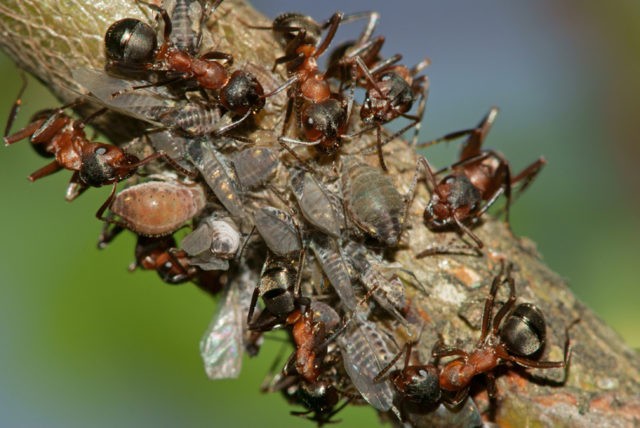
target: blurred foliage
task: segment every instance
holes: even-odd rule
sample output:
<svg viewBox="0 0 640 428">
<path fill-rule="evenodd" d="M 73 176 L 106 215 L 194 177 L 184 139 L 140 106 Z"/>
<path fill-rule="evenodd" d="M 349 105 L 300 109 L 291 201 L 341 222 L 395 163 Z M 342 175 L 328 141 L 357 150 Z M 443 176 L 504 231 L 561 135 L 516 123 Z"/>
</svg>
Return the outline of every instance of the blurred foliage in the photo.
<svg viewBox="0 0 640 428">
<path fill-rule="evenodd" d="M 45 163 L 25 142 L 0 150 L 0 178 L 4 203 L 0 215 L 3 243 L 0 247 L 0 329 L 2 376 L 0 391 L 0 423 L 5 426 L 237 426 L 311 426 L 308 422 L 286 415 L 290 409 L 278 395 L 262 396 L 257 389 L 282 345 L 276 340 L 269 340 L 257 360 L 246 361 L 241 380 L 210 382 L 202 371 L 197 344 L 215 308 L 214 302 L 193 286 L 172 287 L 162 284 L 153 272 L 128 273 L 126 267 L 133 257 L 134 237 L 125 234 L 104 251 L 98 251 L 95 244 L 101 225 L 92 215 L 108 195 L 108 189 L 92 189 L 70 205 L 62 199 L 70 173 L 61 172 L 32 185 L 24 178 Z M 640 346 L 637 305 L 640 300 L 638 253 L 639 237 L 637 191 L 620 167 L 630 144 L 622 131 L 631 125 L 604 107 L 625 111 L 633 107 L 602 102 L 608 84 L 623 87 L 615 71 L 640 62 L 638 52 L 626 53 L 616 43 L 617 54 L 607 55 L 608 64 L 596 64 L 597 52 L 590 52 L 579 40 L 599 37 L 601 50 L 620 40 L 615 28 L 568 25 L 562 14 L 547 16 L 542 8 L 489 5 L 453 13 L 458 1 L 446 6 L 419 6 L 425 10 L 390 11 L 388 6 L 361 2 L 349 6 L 350 10 L 373 9 L 382 11 L 383 21 L 378 32 L 387 35 L 386 56 L 401 50 L 410 65 L 428 53 L 435 63 L 427 72 L 433 83 L 422 139 L 428 139 L 475 124 L 493 103 L 503 110 L 488 141 L 511 159 L 517 171 L 543 153 L 550 163 L 530 190 L 514 206 L 512 216 L 515 233 L 533 238 L 548 264 L 568 278 L 577 295 L 620 332 L 632 346 Z M 36 82 L 29 87 L 14 129 L 24 126 L 35 111 L 58 105 Z M 0 117 L 6 117 L 19 85 L 18 73 L 5 57 L 0 63 Z M 373 412 L 364 408 L 350 408 L 339 416 L 351 427 L 376 424 Z M 446 165 L 455 156 L 456 146 L 441 146 L 426 153 L 436 165 Z M 292 6 L 282 3 L 268 6 L 256 4 L 271 16 Z M 640 84 L 624 73 L 626 89 L 638 91 Z M 309 12 L 321 18 L 330 14 L 331 4 Z M 424 42 L 415 43 L 416 28 L 425 28 Z M 621 142 L 612 141 L 613 129 Z"/>
</svg>

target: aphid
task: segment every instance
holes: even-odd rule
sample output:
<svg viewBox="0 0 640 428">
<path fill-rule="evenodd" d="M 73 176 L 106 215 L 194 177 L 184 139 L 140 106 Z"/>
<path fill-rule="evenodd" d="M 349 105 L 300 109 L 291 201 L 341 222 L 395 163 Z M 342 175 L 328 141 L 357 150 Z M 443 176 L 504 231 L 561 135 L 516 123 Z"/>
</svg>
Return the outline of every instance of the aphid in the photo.
<svg viewBox="0 0 640 428">
<path fill-rule="evenodd" d="M 357 308 L 357 303 L 351 280 L 351 275 L 341 250 L 334 240 L 324 235 L 317 234 L 309 241 L 309 246 L 327 278 L 333 287 L 341 302 L 349 310 L 354 312 Z"/>
<path fill-rule="evenodd" d="M 277 153 L 266 147 L 250 147 L 241 151 L 233 153 L 230 158 L 233 165 L 239 182 L 243 189 L 253 189 L 262 186 L 272 178 L 276 171 L 279 161 Z"/>
<path fill-rule="evenodd" d="M 243 203 L 240 196 L 241 192 L 234 169 L 230 166 L 225 156 L 214 148 L 215 140 L 213 142 L 208 138 L 205 137 L 190 141 L 188 149 L 188 155 L 189 159 L 200 172 L 202 176 L 223 206 L 228 210 L 232 217 L 241 218 L 245 215 Z"/>
<path fill-rule="evenodd" d="M 170 38 L 171 43 L 178 50 L 187 52 L 191 55 L 196 55 L 200 47 L 202 32 L 202 25 L 206 17 L 211 11 L 202 6 L 201 0 L 163 0 L 162 5 L 170 19 L 172 27 Z M 216 8 L 215 4 L 210 7 Z"/>
<path fill-rule="evenodd" d="M 189 234 L 185 236 L 181 242 L 181 248 L 186 251 L 189 255 L 194 256 L 206 252 L 212 256 L 224 259 L 230 259 L 234 258 L 240 247 L 242 239 L 237 227 L 231 218 L 218 218 L 217 213 L 201 221 L 198 227 Z"/>
<path fill-rule="evenodd" d="M 101 217 L 108 206 L 103 206 L 99 212 L 98 218 L 121 228 L 126 228 L 139 235 L 148 236 L 162 236 L 171 234 L 187 223 L 201 212 L 206 203 L 205 195 L 203 189 L 198 184 L 188 185 L 166 181 L 150 181 L 131 186 L 116 194 L 109 207 L 112 215 L 105 218 Z M 111 216 L 116 215 L 119 219 L 115 219 Z"/>
<path fill-rule="evenodd" d="M 540 158 L 515 176 L 512 176 L 509 163 L 501 154 L 493 150 L 480 148 L 498 113 L 498 109 L 494 107 L 476 128 L 452 133 L 433 141 L 418 145 L 427 146 L 468 135 L 459 156 L 459 161 L 444 170 L 452 172 L 437 182 L 436 177 L 441 171 L 434 173 L 427 162 L 423 160 L 427 182 L 431 189 L 432 196 L 424 213 L 424 219 L 427 227 L 436 230 L 455 228 L 470 237 L 478 248 L 483 248 L 483 243 L 478 236 L 473 233 L 467 225 L 476 223 L 502 193 L 506 198 L 505 214 L 507 223 L 509 222 L 509 210 L 512 199 L 512 187 L 519 183 L 518 196 L 530 185 L 546 162 L 544 158 Z M 419 256 L 430 254 L 429 249 Z"/>
<path fill-rule="evenodd" d="M 203 360 L 206 373 L 210 379 L 222 379 L 237 378 L 241 372 L 244 342 L 244 333 L 247 328 L 246 322 L 243 312 L 250 302 L 253 285 L 256 279 L 248 268 L 243 274 L 231 276 L 231 281 L 227 284 L 222 298 L 210 324 L 200 342 L 200 352 Z"/>
<path fill-rule="evenodd" d="M 454 360 L 445 363 L 440 370 L 439 379 L 440 388 L 448 393 L 447 400 L 454 403 L 459 402 L 466 397 L 472 379 L 478 374 L 486 374 L 489 383 L 487 388 L 490 399 L 495 399 L 496 394 L 494 369 L 499 365 L 509 362 L 528 368 L 565 368 L 565 376 L 571 356 L 569 330 L 577 321 L 572 322 L 565 330 L 564 360 L 560 361 L 539 361 L 546 339 L 546 324 L 542 313 L 537 307 L 530 304 L 522 304 L 516 305 L 515 282 L 511 274 L 512 265 L 509 264 L 503 277 L 504 265 L 493 281 L 489 295 L 486 300 L 483 313 L 481 335 L 473 351 L 467 352 L 455 347 L 446 347 L 440 342 L 433 351 L 433 356 L 438 359 L 449 356 L 457 356 Z M 499 287 L 505 283 L 509 286 L 510 294 L 508 300 L 494 316 L 493 312 L 494 302 Z"/>
<path fill-rule="evenodd" d="M 76 120 L 63 113 L 66 106 L 59 109 L 42 111 L 36 114 L 25 128 L 11 135 L 5 136 L 4 140 L 7 145 L 13 144 L 27 137 L 37 152 L 46 157 L 54 157 L 53 161 L 33 173 L 28 177 L 31 182 L 63 169 L 73 171 L 70 183 L 79 188 L 68 194 L 70 198 L 75 198 L 87 188 L 112 184 L 113 188 L 109 197 L 95 215 L 99 218 L 110 203 L 115 192 L 117 183 L 129 177 L 141 166 L 161 158 L 168 162 L 176 169 L 188 175 L 188 173 L 163 152 L 157 152 L 141 160 L 131 154 L 127 154 L 118 146 L 90 141 L 84 132 L 85 121 Z"/>
<path fill-rule="evenodd" d="M 355 386 L 365 400 L 379 411 L 387 411 L 391 410 L 400 418 L 399 412 L 393 403 L 394 395 L 392 386 L 387 379 L 375 383 L 374 379 L 393 358 L 394 354 L 390 351 L 386 338 L 379 332 L 375 323 L 364 319 L 356 314 L 344 333 L 337 338 L 341 351 L 345 370 Z"/>
<path fill-rule="evenodd" d="M 283 211 L 270 206 L 264 206 L 254 212 L 254 222 L 258 232 L 264 240 L 268 248 L 275 254 L 279 256 L 284 257 L 299 253 L 302 249 L 302 241 L 299 229 L 290 215 Z"/>
<path fill-rule="evenodd" d="M 323 232 L 335 238 L 340 238 L 340 223 L 332 200 L 325 189 L 313 178 L 311 174 L 298 170 L 291 170 L 290 187 L 306 220 Z"/>
<path fill-rule="evenodd" d="M 399 241 L 408 208 L 411 201 L 417 178 L 417 174 L 414 178 L 406 197 L 403 198 L 394 186 L 390 178 L 382 173 L 377 169 L 365 164 L 349 161 L 343 165 L 342 179 L 345 207 L 351 219 L 358 228 L 381 243 L 388 247 L 396 247 Z"/>
<path fill-rule="evenodd" d="M 350 241 L 344 248 L 345 253 L 350 254 L 350 261 L 360 280 L 368 292 L 362 300 L 365 301 L 372 297 L 376 302 L 381 307 L 400 322 L 406 325 L 407 321 L 403 315 L 406 310 L 408 305 L 407 300 L 405 295 L 404 284 L 400 277 L 393 270 L 394 266 L 385 266 L 383 261 L 374 258 L 367 248 L 363 245 Z M 397 269 L 402 269 L 398 265 Z"/>
<path fill-rule="evenodd" d="M 225 60 L 227 65 L 233 62 L 233 57 L 227 53 L 215 51 L 196 56 L 178 48 L 171 42 L 172 21 L 165 9 L 152 5 L 159 13 L 164 23 L 163 43 L 158 46 L 156 33 L 150 26 L 136 19 L 128 18 L 113 23 L 107 30 L 105 37 L 105 50 L 107 58 L 107 70 L 126 73 L 133 71 L 161 72 L 166 74 L 165 80 L 148 86 L 165 84 L 176 81 L 196 82 L 200 88 L 213 91 L 217 102 L 234 115 L 242 117 L 235 124 L 239 124 L 251 114 L 261 110 L 265 103 L 263 87 L 252 74 L 239 70 L 230 73 L 219 60 Z M 216 0 L 210 8 L 210 14 L 218 7 L 222 0 Z M 194 51 L 198 50 L 200 46 L 194 46 Z M 139 89 L 134 86 L 132 90 Z"/>
</svg>

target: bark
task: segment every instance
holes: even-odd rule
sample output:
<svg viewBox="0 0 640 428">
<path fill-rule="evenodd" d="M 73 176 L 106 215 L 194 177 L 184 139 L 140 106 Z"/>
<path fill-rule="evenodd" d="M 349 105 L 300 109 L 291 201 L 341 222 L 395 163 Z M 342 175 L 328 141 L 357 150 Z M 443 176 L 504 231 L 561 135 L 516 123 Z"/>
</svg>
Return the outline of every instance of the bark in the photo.
<svg viewBox="0 0 640 428">
<path fill-rule="evenodd" d="M 531 241 L 514 236 L 502 221 L 489 218 L 474 230 L 487 246 L 482 256 L 457 255 L 435 256 L 417 259 L 416 254 L 433 245 L 443 245 L 458 238 L 452 233 L 432 233 L 423 224 L 422 217 L 429 195 L 424 183 L 420 183 L 407 220 L 407 231 L 400 249 L 387 256 L 413 272 L 427 288 L 428 294 L 407 290 L 426 325 L 419 346 L 422 355 L 427 357 L 440 332 L 446 342 L 471 350 L 478 337 L 483 301 L 502 258 L 515 264 L 516 291 L 520 301 L 529 301 L 543 309 L 548 324 L 546 350 L 543 359 L 561 360 L 565 327 L 578 317 L 582 320 L 570 330 L 573 353 L 568 381 L 561 386 L 562 372 L 557 370 L 539 370 L 503 369 L 499 371 L 496 421 L 502 426 L 632 426 L 640 424 L 640 361 L 637 354 L 622 342 L 621 338 L 578 300 L 563 279 L 545 266 Z M 1 45 L 18 65 L 46 84 L 64 104 L 76 98 L 78 87 L 71 79 L 72 69 L 87 67 L 101 68 L 104 64 L 103 35 L 110 22 L 126 17 L 154 16 L 149 10 L 128 0 L 85 1 L 25 0 L 5 0 L 0 6 Z M 269 21 L 244 2 L 226 0 L 208 24 L 216 50 L 232 52 L 237 63 L 263 66 L 266 92 L 283 80 L 284 76 L 267 72 L 281 51 L 268 31 L 249 30 L 240 20 L 257 25 L 269 25 Z M 397 140 L 385 147 L 385 157 L 398 190 L 405 193 L 413 176 L 418 154 L 403 141 Z M 285 101 L 283 96 L 268 100 L 266 109 L 254 120 L 262 129 L 273 129 L 283 115 Z M 102 129 L 115 141 L 122 141 L 126 136 L 145 129 L 134 124 L 125 132 L 122 127 L 104 126 L 114 119 L 105 116 Z M 481 410 L 486 411 L 489 403 L 481 381 L 473 391 L 475 400 Z M 280 170 L 274 184 L 284 192 L 288 192 L 285 173 Z M 370 132 L 355 144 L 365 146 L 374 140 Z M 376 166 L 377 157 L 361 155 L 368 162 Z M 407 338 L 397 337 L 400 344 Z"/>
</svg>

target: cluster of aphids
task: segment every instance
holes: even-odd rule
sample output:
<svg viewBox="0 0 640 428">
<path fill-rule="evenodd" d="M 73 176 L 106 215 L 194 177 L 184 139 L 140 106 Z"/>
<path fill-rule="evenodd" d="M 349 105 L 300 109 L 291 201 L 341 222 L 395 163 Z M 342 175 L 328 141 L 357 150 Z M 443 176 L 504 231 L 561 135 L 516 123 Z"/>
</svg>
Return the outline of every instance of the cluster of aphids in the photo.
<svg viewBox="0 0 640 428">
<path fill-rule="evenodd" d="M 426 418 L 455 420 L 466 427 L 482 423 L 479 411 L 467 396 L 477 374 L 487 374 L 489 397 L 495 396 L 494 368 L 505 363 L 537 368 L 566 368 L 570 355 L 568 336 L 563 361 L 539 361 L 545 342 L 545 319 L 536 305 L 517 304 L 511 263 L 505 263 L 493 280 L 483 311 L 480 340 L 467 351 L 436 342 L 428 359 L 412 353 L 427 322 L 405 295 L 406 285 L 425 291 L 414 274 L 393 262 L 393 253 L 400 245 L 417 183 L 423 183 L 431 193 L 422 225 L 436 231 L 451 230 L 471 240 L 467 247 L 482 253 L 483 243 L 471 229 L 500 195 L 506 196 L 507 212 L 514 187 L 519 193 L 529 185 L 545 162 L 540 159 L 515 176 L 503 155 L 481 147 L 498 111 L 494 108 L 477 127 L 449 135 L 418 146 L 465 137 L 458 161 L 438 172 L 421 156 L 407 194 L 399 193 L 388 174 L 382 148 L 399 134 L 419 127 L 427 97 L 428 78 L 420 74 L 429 61 L 407 68 L 399 56 L 382 57 L 383 36 L 373 37 L 378 15 L 374 12 L 349 15 L 337 13 L 320 23 L 308 16 L 292 13 L 280 14 L 269 27 L 246 24 L 254 30 L 272 31 L 285 53 L 263 69 L 285 67 L 288 77 L 270 90 L 249 67 L 238 64 L 232 52 L 202 51 L 203 26 L 223 0 L 207 3 L 196 0 L 169 0 L 151 6 L 159 18 L 153 26 L 134 18 L 114 22 L 105 33 L 106 66 L 103 70 L 77 69 L 73 77 L 88 90 L 84 98 L 109 109 L 152 124 L 139 140 L 153 150 L 140 158 L 117 146 L 90 141 L 83 128 L 94 116 L 79 120 L 64 113 L 67 106 L 38 113 L 24 129 L 4 137 L 7 145 L 28 138 L 38 153 L 54 160 L 28 177 L 33 181 L 62 169 L 73 170 L 66 198 L 72 200 L 89 187 L 112 185 L 111 194 L 95 215 L 106 223 L 99 244 L 104 247 L 125 228 L 138 236 L 133 267 L 154 270 L 168 284 L 192 282 L 213 294 L 222 292 L 221 306 L 202 342 L 202 355 L 210 378 L 237 377 L 244 350 L 255 356 L 266 333 L 277 328 L 287 330 L 295 349 L 282 369 L 264 385 L 265 390 L 278 391 L 305 410 L 296 413 L 325 424 L 347 403 L 366 403 L 409 424 L 423 424 Z M 288 104 L 278 129 L 262 129 L 259 113 L 276 95 L 287 92 Z M 359 39 L 335 46 L 334 37 L 341 24 L 364 21 Z M 382 126 L 400 117 L 410 123 L 391 136 Z M 494 315 L 494 300 L 500 287 L 508 286 L 509 298 Z M 361 152 L 379 155 L 374 165 L 363 162 Z M 427 248 L 420 256 L 442 253 L 450 248 Z M 174 233 L 186 226 L 189 230 L 178 243 Z M 325 68 L 318 61 L 325 52 L 331 52 Z M 397 329 L 404 329 L 405 343 L 398 343 Z M 127 187 L 116 193 L 116 184 L 127 179 Z M 358 104 L 356 94 L 365 94 Z"/>
</svg>

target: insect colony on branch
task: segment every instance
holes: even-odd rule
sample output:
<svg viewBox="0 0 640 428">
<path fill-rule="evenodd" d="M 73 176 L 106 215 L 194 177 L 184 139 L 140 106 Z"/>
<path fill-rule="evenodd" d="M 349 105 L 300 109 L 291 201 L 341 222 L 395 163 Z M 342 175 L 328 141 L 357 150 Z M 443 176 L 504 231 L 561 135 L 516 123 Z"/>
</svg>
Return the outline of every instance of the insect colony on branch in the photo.
<svg viewBox="0 0 640 428">
<path fill-rule="evenodd" d="M 168 284 L 194 283 L 212 295 L 220 293 L 219 308 L 200 345 L 207 373 L 212 379 L 238 377 L 244 350 L 255 356 L 266 332 L 280 328 L 288 331 L 294 350 L 280 372 L 272 375 L 263 390 L 282 392 L 289 402 L 306 408 L 295 413 L 321 425 L 334 421 L 333 416 L 348 403 L 365 404 L 410 424 L 425 417 L 472 427 L 481 423 L 481 413 L 468 395 L 477 375 L 486 374 L 489 397 L 496 398 L 495 367 L 507 364 L 533 368 L 568 368 L 571 351 L 567 327 L 564 358 L 560 361 L 541 361 L 546 339 L 545 317 L 534 304 L 516 304 L 514 265 L 504 262 L 492 281 L 481 321 L 481 334 L 475 348 L 445 346 L 442 339 L 434 343 L 432 355 L 419 357 L 415 352 L 425 330 L 433 327 L 404 291 L 409 285 L 425 296 L 430 290 L 393 258 L 395 252 L 407 246 L 408 217 L 417 186 L 425 186 L 430 194 L 421 227 L 460 234 L 460 244 L 428 248 L 418 256 L 435 255 L 466 246 L 482 256 L 485 244 L 472 229 L 500 196 L 505 195 L 507 220 L 515 186 L 518 194 L 528 187 L 546 162 L 541 158 L 514 176 L 503 154 L 481 147 L 498 112 L 494 107 L 476 128 L 454 132 L 436 140 L 415 144 L 429 89 L 428 77 L 419 74 L 429 63 L 428 59 L 411 68 L 401 64 L 402 56 L 381 57 L 385 37 L 373 35 L 379 16 L 375 11 L 345 15 L 338 12 L 322 23 L 300 13 L 281 13 L 269 26 L 246 23 L 247 31 L 271 30 L 285 53 L 263 68 L 276 71 L 283 65 L 287 78 L 267 93 L 258 77 L 243 67 L 232 52 L 203 51 L 204 22 L 216 18 L 222 1 L 169 0 L 148 5 L 157 15 L 155 25 L 127 17 L 108 27 L 103 44 L 107 60 L 103 70 L 79 69 L 73 72 L 84 93 L 74 104 L 37 113 L 22 130 L 9 134 L 21 100 L 16 101 L 4 134 L 7 146 L 28 138 L 37 153 L 54 160 L 29 176 L 32 182 L 62 169 L 72 170 L 67 199 L 72 200 L 89 187 L 112 185 L 111 194 L 95 215 L 105 223 L 98 245 L 101 249 L 125 229 L 137 235 L 135 259 L 129 269 L 153 270 Z M 465 137 L 458 161 L 436 172 L 422 156 L 404 195 L 398 190 L 385 162 L 385 144 L 413 127 L 415 131 L 413 146 L 422 147 Z M 91 141 L 84 132 L 85 125 L 108 109 L 147 123 L 138 140 L 153 151 L 142 159 L 115 145 Z M 289 100 L 278 130 L 261 128 L 261 112 L 273 96 L 286 90 Z M 367 163 L 354 151 L 341 148 L 345 142 L 356 146 L 371 131 L 376 139 L 363 150 L 378 154 L 377 162 Z M 333 43 L 342 25 L 365 21 L 358 40 Z M 64 111 L 88 101 L 102 108 L 86 119 L 75 119 Z M 402 116 L 410 122 L 389 136 L 382 126 Z M 510 290 L 506 303 L 495 302 L 503 284 Z M 257 130 L 270 136 L 259 142 L 247 137 Z M 318 59 L 329 51 L 328 66 L 323 69 Z M 361 104 L 355 99 L 358 87 L 365 94 Z M 398 343 L 397 329 L 403 330 L 403 343 Z M 158 173 L 158 160 L 169 165 Z M 118 182 L 127 186 L 116 193 Z"/>
</svg>

